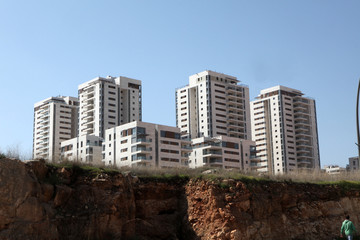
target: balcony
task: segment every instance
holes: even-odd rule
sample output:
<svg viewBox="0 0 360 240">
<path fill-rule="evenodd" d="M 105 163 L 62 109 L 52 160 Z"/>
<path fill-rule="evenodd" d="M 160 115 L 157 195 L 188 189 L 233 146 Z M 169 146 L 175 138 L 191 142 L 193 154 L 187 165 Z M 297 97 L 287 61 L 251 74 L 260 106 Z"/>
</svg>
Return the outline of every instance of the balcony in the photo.
<svg viewBox="0 0 360 240">
<path fill-rule="evenodd" d="M 307 114 L 297 113 L 299 114 L 294 114 L 294 120 L 300 120 L 303 122 L 309 122 L 309 116 Z M 295 121 L 297 122 L 299 121 Z"/>
<path fill-rule="evenodd" d="M 47 125 L 40 125 L 39 129 L 44 131 L 48 129 L 49 128 L 49 124 L 45 124 Z"/>
<path fill-rule="evenodd" d="M 209 161 L 210 164 L 221 164 L 222 166 L 222 161 L 223 163 L 222 159 L 210 158 Z"/>
<path fill-rule="evenodd" d="M 308 115 L 311 114 L 307 111 L 301 110 L 294 110 L 294 115 Z"/>
<path fill-rule="evenodd" d="M 82 111 L 82 114 L 86 115 L 85 114 L 88 116 L 92 113 L 92 115 L 95 110 L 96 109 L 94 109 L 90 109 Z"/>
<path fill-rule="evenodd" d="M 39 135 L 44 136 L 42 137 L 47 137 L 49 134 L 49 132 L 44 130 L 40 132 Z"/>
<path fill-rule="evenodd" d="M 132 150 L 133 153 L 136 152 L 140 153 L 149 154 L 152 152 L 152 148 L 149 148 L 137 146 L 138 147 L 136 147 L 133 149 Z"/>
<path fill-rule="evenodd" d="M 49 110 L 50 107 L 48 106 L 44 106 L 46 107 L 41 108 L 41 110 L 36 113 L 41 114 L 42 114 Z"/>
<path fill-rule="evenodd" d="M 231 99 L 236 99 L 244 97 L 241 95 L 243 94 L 235 94 L 235 92 L 233 91 L 229 91 L 226 95 L 226 96 L 228 100 Z"/>
<path fill-rule="evenodd" d="M 244 134 L 244 131 L 242 127 L 242 130 L 231 128 L 229 128 L 228 131 L 229 133 L 233 133 Z"/>
<path fill-rule="evenodd" d="M 296 106 L 294 103 L 293 109 L 294 107 L 294 112 L 297 111 L 301 111 L 308 112 L 308 109 L 306 105 L 300 105 L 296 104 Z"/>
<path fill-rule="evenodd" d="M 44 153 L 48 152 L 49 146 L 47 145 L 43 145 L 38 148 L 39 151 Z"/>
<path fill-rule="evenodd" d="M 147 156 L 134 156 L 136 157 L 132 157 L 132 162 L 136 162 L 141 161 L 139 162 L 144 161 L 150 161 L 152 160 L 151 157 Z"/>
<path fill-rule="evenodd" d="M 188 160 L 188 159 L 190 155 L 190 153 L 185 153 L 187 154 L 181 154 L 182 161 L 183 160 Z"/>
<path fill-rule="evenodd" d="M 228 109 L 230 109 L 236 111 L 243 111 L 244 109 L 242 107 L 233 105 L 228 105 Z"/>
<path fill-rule="evenodd" d="M 242 97 L 243 97 L 243 93 L 242 93 L 241 89 L 240 89 L 233 87 L 228 87 L 226 88 L 227 92 L 227 95 L 231 96 Z"/>
<path fill-rule="evenodd" d="M 296 150 L 297 152 L 301 154 L 302 153 L 308 154 L 311 153 L 311 149 L 302 147 L 298 147 Z"/>
<path fill-rule="evenodd" d="M 87 97 L 89 95 L 94 94 L 95 87 L 91 87 L 82 92 L 83 97 Z"/>
<path fill-rule="evenodd" d="M 223 162 L 221 157 L 203 157 L 203 161 L 204 165 L 208 165 L 212 166 L 211 165 L 215 166 L 215 167 L 220 165 L 221 166 Z"/>
<path fill-rule="evenodd" d="M 182 145 L 181 147 L 181 151 L 186 152 L 192 152 L 192 148 L 193 147 L 189 146 Z"/>
<path fill-rule="evenodd" d="M 219 150 L 223 149 L 221 147 L 221 143 L 219 142 L 212 142 L 208 141 L 210 142 L 206 142 L 202 144 L 196 145 L 193 146 L 193 149 L 202 148 L 211 149 L 209 148 L 214 149 L 221 149 Z"/>
<path fill-rule="evenodd" d="M 300 97 L 295 97 L 293 103 L 301 104 L 308 105 L 309 103 L 307 99 L 299 98 Z"/>
<path fill-rule="evenodd" d="M 37 125 L 45 125 L 49 123 L 49 119 L 47 118 L 45 119 L 44 119 L 40 121 L 37 122 Z"/>
<path fill-rule="evenodd" d="M 94 116 L 92 115 L 88 115 L 84 117 L 81 119 L 89 122 L 93 122 L 94 120 Z"/>
<path fill-rule="evenodd" d="M 41 114 L 40 119 L 44 119 L 49 117 L 49 111 L 48 111 L 43 114 Z"/>
<path fill-rule="evenodd" d="M 313 157 L 311 154 L 307 153 L 299 153 L 298 155 L 297 153 L 297 158 L 300 159 L 312 159 Z"/>
<path fill-rule="evenodd" d="M 307 126 L 302 125 L 298 126 L 295 126 L 295 131 L 300 130 L 306 131 L 310 131 L 310 128 Z"/>
<path fill-rule="evenodd" d="M 132 144 L 147 144 L 147 145 L 151 143 L 152 141 L 152 139 L 144 138 L 132 138 L 131 141 Z"/>
<path fill-rule="evenodd" d="M 297 162 L 299 164 L 312 164 L 312 160 L 300 159 L 298 159 Z"/>
<path fill-rule="evenodd" d="M 81 132 L 86 134 L 89 135 L 87 134 L 92 134 L 94 131 L 93 127 L 87 127 L 79 130 L 81 131 Z"/>
<path fill-rule="evenodd" d="M 229 110 L 228 113 L 227 111 L 228 116 L 234 116 L 243 115 L 243 112 L 241 112 Z"/>
<path fill-rule="evenodd" d="M 233 98 L 229 98 L 231 99 L 228 99 L 228 102 L 239 105 L 242 105 L 244 103 L 241 101 Z"/>
<path fill-rule="evenodd" d="M 311 136 L 311 132 L 306 131 L 302 131 L 300 132 L 296 132 L 296 136 Z"/>
<path fill-rule="evenodd" d="M 222 155 L 222 151 L 209 149 L 204 149 L 203 152 L 203 156 L 206 157 L 217 156 L 221 157 Z"/>
<path fill-rule="evenodd" d="M 44 138 L 46 139 L 40 139 L 43 140 L 37 143 L 37 144 L 44 145 L 48 145 L 49 141 L 48 142 L 48 138 Z"/>
<path fill-rule="evenodd" d="M 83 107 L 83 108 L 85 111 L 90 110 L 95 108 L 95 105 L 93 101 L 90 101 L 90 103 L 88 103 L 84 106 Z"/>
<path fill-rule="evenodd" d="M 228 135 L 231 137 L 239 138 L 244 139 L 245 138 L 245 134 L 244 133 L 236 132 L 232 132 Z"/>
<path fill-rule="evenodd" d="M 261 163 L 257 163 L 251 162 L 250 165 L 252 167 L 260 167 L 263 165 Z"/>
<path fill-rule="evenodd" d="M 230 122 L 238 122 L 237 118 L 232 118 L 234 117 L 230 118 L 230 117 L 226 119 Z"/>
<path fill-rule="evenodd" d="M 309 125 L 309 122 L 307 121 L 297 120 L 299 121 L 295 121 L 295 126 Z"/>
<path fill-rule="evenodd" d="M 238 129 L 241 128 L 239 129 L 244 129 L 244 125 L 243 124 L 239 124 L 231 123 L 231 121 L 228 125 L 228 127 L 234 127 Z"/>
<path fill-rule="evenodd" d="M 236 117 L 229 117 L 226 119 L 230 122 L 234 122 L 238 123 L 239 121 L 243 121 L 244 120 L 243 117 L 239 116 L 241 117 L 238 116 Z"/>
<path fill-rule="evenodd" d="M 84 99 L 82 102 L 83 104 L 91 100 L 94 100 L 95 99 L 95 95 L 94 92 L 91 92 L 85 96 L 84 96 L 83 100 Z"/>
</svg>

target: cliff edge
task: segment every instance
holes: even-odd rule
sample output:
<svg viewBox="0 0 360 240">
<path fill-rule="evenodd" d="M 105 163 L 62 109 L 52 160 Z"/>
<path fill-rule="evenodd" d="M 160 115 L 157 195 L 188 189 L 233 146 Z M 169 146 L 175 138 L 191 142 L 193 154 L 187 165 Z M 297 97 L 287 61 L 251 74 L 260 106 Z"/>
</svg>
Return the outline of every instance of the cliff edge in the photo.
<svg viewBox="0 0 360 240">
<path fill-rule="evenodd" d="M 355 225 L 359 228 L 360 204 L 359 192 L 354 189 L 346 189 L 336 186 L 286 182 L 244 182 L 228 179 L 221 182 L 199 179 L 174 178 L 169 181 L 153 178 L 137 178 L 129 173 L 123 174 L 113 171 L 94 172 L 85 170 L 79 167 L 63 168 L 51 167 L 40 161 L 25 163 L 16 160 L 0 159 L 0 240 L 11 239 L 52 239 L 56 240 L 67 239 L 200 239 L 332 239 L 338 236 L 341 223 L 345 214 L 350 214 Z"/>
</svg>

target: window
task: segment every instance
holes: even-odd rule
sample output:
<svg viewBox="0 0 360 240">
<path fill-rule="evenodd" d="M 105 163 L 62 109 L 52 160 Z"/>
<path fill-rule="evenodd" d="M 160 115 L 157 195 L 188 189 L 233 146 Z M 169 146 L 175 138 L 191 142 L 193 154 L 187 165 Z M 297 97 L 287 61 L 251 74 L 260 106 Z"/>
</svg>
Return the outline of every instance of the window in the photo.
<svg viewBox="0 0 360 240">
<path fill-rule="evenodd" d="M 180 139 L 180 134 L 178 133 L 167 131 L 161 130 L 160 135 L 162 136 L 160 137 L 171 138 L 176 139 Z"/>
</svg>

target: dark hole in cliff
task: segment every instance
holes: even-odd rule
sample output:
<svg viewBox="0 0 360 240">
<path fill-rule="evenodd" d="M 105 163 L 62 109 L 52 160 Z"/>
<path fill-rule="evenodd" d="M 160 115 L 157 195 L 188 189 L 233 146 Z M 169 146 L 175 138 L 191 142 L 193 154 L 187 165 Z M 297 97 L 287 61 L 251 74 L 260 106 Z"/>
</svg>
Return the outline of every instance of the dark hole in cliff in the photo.
<svg viewBox="0 0 360 240">
<path fill-rule="evenodd" d="M 166 209 L 168 210 L 163 210 L 158 213 L 158 215 L 173 214 L 174 214 L 176 210 L 174 209 Z"/>
</svg>

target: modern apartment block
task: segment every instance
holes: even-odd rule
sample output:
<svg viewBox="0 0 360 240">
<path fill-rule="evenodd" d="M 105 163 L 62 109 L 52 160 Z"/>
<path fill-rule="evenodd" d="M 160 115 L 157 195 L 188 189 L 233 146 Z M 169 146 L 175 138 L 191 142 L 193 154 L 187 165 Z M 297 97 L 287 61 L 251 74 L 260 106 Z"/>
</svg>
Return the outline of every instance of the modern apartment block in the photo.
<svg viewBox="0 0 360 240">
<path fill-rule="evenodd" d="M 51 161 L 57 161 L 60 157 L 60 143 L 71 138 L 76 136 L 78 124 L 77 126 L 78 107 L 79 103 L 77 98 L 59 96 L 61 97 L 51 97 L 34 104 L 34 114 L 33 137 L 33 159 L 42 158 Z"/>
<path fill-rule="evenodd" d="M 66 160 L 85 163 L 90 164 L 98 165 L 102 165 L 102 161 L 101 157 L 102 151 L 102 138 L 92 135 L 83 135 L 67 140 L 61 142 L 61 160 Z"/>
<path fill-rule="evenodd" d="M 79 85 L 78 89 L 80 105 L 79 114 L 79 136 L 92 134 L 103 138 L 106 129 L 112 128 L 133 121 L 141 121 L 142 116 L 141 115 L 141 81 L 125 77 L 113 77 L 109 76 L 105 78 L 99 77 Z"/>
<path fill-rule="evenodd" d="M 190 155 L 189 164 L 189 168 L 194 168 L 206 166 L 211 167 L 217 167 L 227 169 L 234 169 L 248 171 L 255 170 L 257 166 L 258 159 L 256 157 L 256 145 L 254 141 L 248 140 L 242 140 L 238 138 L 223 136 L 219 136 L 217 137 L 205 137 L 197 138 L 192 140 L 192 151 Z"/>
<path fill-rule="evenodd" d="M 141 166 L 167 168 L 172 167 L 186 167 L 188 163 L 188 155 L 191 150 L 191 142 L 186 140 L 182 140 L 180 136 L 180 129 L 175 127 L 166 126 L 136 121 L 112 128 L 105 131 L 105 136 L 103 144 L 103 154 L 102 159 L 105 165 L 112 165 L 120 167 L 127 166 Z"/>
<path fill-rule="evenodd" d="M 247 86 L 238 84 L 240 81 L 235 77 L 211 71 L 204 71 L 189 77 L 189 85 L 176 90 L 176 119 L 177 125 L 181 130 L 181 134 L 183 138 L 189 138 L 193 139 L 203 137 L 228 136 L 243 139 L 251 139 L 250 123 L 249 90 Z"/>
<path fill-rule="evenodd" d="M 359 158 L 357 157 L 350 157 L 349 160 L 349 170 L 352 171 L 358 171 L 359 169 Z"/>
<path fill-rule="evenodd" d="M 301 91 L 281 86 L 278 86 L 262 90 L 256 100 L 251 102 L 252 140 L 256 141 L 257 154 L 260 159 L 258 171 L 271 173 L 275 174 L 288 172 L 297 169 L 320 169 L 320 163 L 315 100 L 304 97 Z"/>
</svg>

